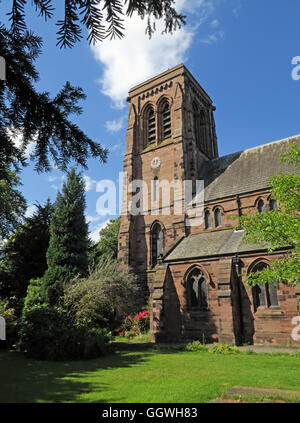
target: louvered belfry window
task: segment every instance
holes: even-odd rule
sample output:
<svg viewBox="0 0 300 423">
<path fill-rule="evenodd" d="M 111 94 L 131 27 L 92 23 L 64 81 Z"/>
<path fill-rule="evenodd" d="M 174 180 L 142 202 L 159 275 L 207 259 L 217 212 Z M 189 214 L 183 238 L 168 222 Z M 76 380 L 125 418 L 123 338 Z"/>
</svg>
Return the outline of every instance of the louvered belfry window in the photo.
<svg viewBox="0 0 300 423">
<path fill-rule="evenodd" d="M 163 140 L 167 139 L 171 137 L 171 125 L 170 108 L 168 103 L 166 103 L 163 108 L 162 115 L 162 138 Z"/>
<path fill-rule="evenodd" d="M 151 108 L 148 113 L 148 129 L 148 144 L 156 143 L 155 142 L 156 136 L 156 132 L 155 117 L 154 110 Z"/>
</svg>

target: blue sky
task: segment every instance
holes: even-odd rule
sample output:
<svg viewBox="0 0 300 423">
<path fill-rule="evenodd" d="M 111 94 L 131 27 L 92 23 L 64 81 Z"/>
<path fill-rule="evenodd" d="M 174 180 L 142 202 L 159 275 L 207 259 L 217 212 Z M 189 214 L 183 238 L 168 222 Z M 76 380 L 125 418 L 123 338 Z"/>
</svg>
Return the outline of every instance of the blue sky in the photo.
<svg viewBox="0 0 300 423">
<path fill-rule="evenodd" d="M 98 230 L 113 216 L 99 216 L 96 210 L 96 202 L 100 195 L 96 190 L 97 182 L 104 179 L 118 180 L 118 174 L 122 171 L 127 117 L 127 104 L 124 100 L 131 87 L 177 64 L 184 63 L 214 101 L 216 108 L 215 116 L 220 156 L 295 135 L 300 133 L 300 81 L 292 80 L 292 58 L 300 55 L 300 0 L 177 0 L 178 9 L 187 15 L 187 25 L 172 35 L 161 35 L 159 30 L 150 41 L 144 34 L 145 23 L 135 17 L 126 23 L 126 37 L 120 41 L 106 41 L 92 48 L 85 39 L 71 50 L 56 48 L 55 22 L 46 23 L 35 15 L 33 7 L 28 7 L 27 26 L 42 36 L 44 43 L 43 53 L 37 62 L 37 67 L 40 73 L 39 89 L 48 91 L 55 96 L 67 79 L 74 85 L 82 87 L 88 98 L 82 103 L 83 114 L 73 119 L 92 139 L 98 141 L 110 150 L 107 164 L 101 164 L 94 159 L 89 161 L 87 170 L 82 170 L 86 183 L 87 214 L 93 239 L 97 239 Z M 36 174 L 30 165 L 21 172 L 23 185 L 22 191 L 28 202 L 28 213 L 32 212 L 32 205 L 37 201 L 43 204 L 48 197 L 54 201 L 64 179 L 65 175 L 54 168 L 50 173 Z M 0 2 L 1 17 L 6 12 L 10 2 Z M 57 1 L 57 14 L 63 15 L 62 1 Z"/>
</svg>

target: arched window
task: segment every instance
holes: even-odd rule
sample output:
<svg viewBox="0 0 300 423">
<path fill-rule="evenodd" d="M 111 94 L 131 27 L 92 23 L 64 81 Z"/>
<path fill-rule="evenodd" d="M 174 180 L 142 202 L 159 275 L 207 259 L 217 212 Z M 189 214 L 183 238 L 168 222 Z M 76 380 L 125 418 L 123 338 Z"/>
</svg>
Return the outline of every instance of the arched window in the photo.
<svg viewBox="0 0 300 423">
<path fill-rule="evenodd" d="M 186 283 L 187 283 L 187 293 L 188 299 L 187 297 L 189 307 L 193 308 L 197 308 L 203 310 L 207 310 L 208 306 L 207 295 L 207 286 L 205 278 L 203 272 L 198 268 L 194 268 L 188 275 Z"/>
<path fill-rule="evenodd" d="M 152 251 L 152 265 L 154 266 L 156 265 L 158 261 L 158 257 L 163 253 L 163 244 L 164 240 L 163 235 L 163 231 L 161 226 L 159 223 L 155 223 L 155 224 L 152 229 L 151 237 Z"/>
<path fill-rule="evenodd" d="M 154 111 L 152 107 L 151 107 L 147 110 L 145 119 L 146 139 L 146 145 L 149 145 L 155 143 L 156 137 L 156 130 L 155 115 Z"/>
<path fill-rule="evenodd" d="M 270 210 L 274 210 L 278 208 L 277 201 L 275 199 L 271 199 L 269 204 Z"/>
<path fill-rule="evenodd" d="M 267 284 L 261 284 L 257 285 L 252 288 L 253 299 L 254 311 L 256 311 L 260 307 L 277 307 L 278 305 L 277 290 L 275 286 L 271 284 L 265 283 Z M 265 262 L 260 262 L 255 265 L 252 271 L 252 273 L 260 272 L 269 266 Z"/>
<path fill-rule="evenodd" d="M 166 102 L 163 107 L 162 112 L 162 141 L 171 137 L 171 122 L 170 111 L 170 107 L 168 102 Z"/>
<path fill-rule="evenodd" d="M 208 209 L 207 211 L 206 209 L 205 214 L 205 229 L 208 229 L 212 227 L 212 222 L 211 215 Z"/>
<path fill-rule="evenodd" d="M 262 199 L 260 199 L 257 204 L 257 209 L 259 213 L 264 213 L 266 210 L 264 202 Z"/>
<path fill-rule="evenodd" d="M 217 208 L 214 212 L 215 222 L 215 226 L 217 227 L 222 226 L 222 218 L 220 209 Z"/>
</svg>

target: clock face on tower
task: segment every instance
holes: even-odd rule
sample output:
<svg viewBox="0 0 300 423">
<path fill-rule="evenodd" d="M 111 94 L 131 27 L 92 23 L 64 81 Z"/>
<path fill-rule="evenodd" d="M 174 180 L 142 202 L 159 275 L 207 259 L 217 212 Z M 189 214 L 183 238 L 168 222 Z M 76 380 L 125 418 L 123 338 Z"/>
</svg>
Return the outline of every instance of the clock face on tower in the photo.
<svg viewBox="0 0 300 423">
<path fill-rule="evenodd" d="M 156 157 L 152 159 L 151 163 L 151 167 L 154 171 L 154 169 L 158 169 L 160 167 L 161 163 L 161 159 L 158 157 Z"/>
</svg>

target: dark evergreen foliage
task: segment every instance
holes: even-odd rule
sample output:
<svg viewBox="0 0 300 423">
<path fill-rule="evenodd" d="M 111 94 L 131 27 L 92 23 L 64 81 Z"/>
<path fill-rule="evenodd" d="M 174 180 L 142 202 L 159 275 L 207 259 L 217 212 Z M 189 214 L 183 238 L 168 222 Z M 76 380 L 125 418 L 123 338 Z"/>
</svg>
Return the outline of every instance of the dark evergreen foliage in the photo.
<svg viewBox="0 0 300 423">
<path fill-rule="evenodd" d="M 20 323 L 19 336 L 20 341 L 19 343 L 21 351 L 25 352 L 28 357 L 41 360 L 60 360 L 85 359 L 98 357 L 104 355 L 108 348 L 107 346 L 109 338 L 106 329 L 92 328 L 81 326 L 75 326 L 67 319 L 66 312 L 62 308 L 45 304 L 36 304 L 29 309 L 25 310 Z"/>
<path fill-rule="evenodd" d="M 12 232 L 21 222 L 23 217 L 26 210 L 26 201 L 21 193 L 18 188 L 21 184 L 20 179 L 14 171 L 10 170 L 9 166 L 4 166 L 3 179 L 0 177 L 0 237 L 6 238 L 10 232 Z M 0 166 L 1 169 L 1 163 Z M 1 250 L 1 244 L 0 247 Z"/>
<path fill-rule="evenodd" d="M 58 45 L 61 47 L 71 47 L 82 38 L 82 27 L 86 28 L 88 33 L 87 39 L 91 43 L 104 40 L 107 37 L 113 38 L 118 37 L 120 38 L 124 36 L 124 31 L 123 20 L 124 15 L 132 16 L 133 12 L 137 12 L 142 19 L 147 18 L 146 31 L 150 38 L 155 30 L 155 19 L 164 18 L 165 27 L 164 32 L 169 32 L 171 33 L 185 23 L 185 16 L 178 14 L 174 7 L 175 0 L 149 0 L 145 1 L 141 0 L 65 0 L 65 11 L 64 18 L 57 20 L 58 31 L 57 32 Z M 14 34 L 20 34 L 26 30 L 25 15 L 25 7 L 28 0 L 13 0 L 10 14 L 11 28 Z M 50 18 L 54 15 L 54 8 L 52 0 L 33 0 L 36 10 L 46 20 Z"/>
<path fill-rule="evenodd" d="M 35 169 L 39 172 L 51 169 L 51 160 L 59 169 L 66 170 L 68 165 L 71 160 L 86 168 L 86 161 L 90 156 L 98 158 L 102 161 L 106 161 L 107 151 L 87 137 L 79 127 L 70 120 L 70 115 L 79 114 L 83 111 L 77 102 L 86 97 L 81 88 L 74 87 L 68 82 L 52 100 L 48 92 L 38 93 L 33 84 L 39 80 L 39 75 L 34 66 L 35 61 L 41 52 L 42 44 L 42 39 L 28 32 L 21 35 L 14 35 L 2 26 L 0 30 L 0 47 L 1 55 L 6 59 L 6 81 L 0 81 L 0 180 L 7 178 L 8 166 L 14 165 L 18 170 L 21 165 L 26 165 L 25 149 L 31 141 L 36 141 L 36 146 L 30 158 L 35 161 Z M 17 146 L 12 139 L 21 133 L 22 139 L 21 146 Z"/>
<path fill-rule="evenodd" d="M 46 301 L 52 304 L 56 304 L 59 298 L 63 293 L 64 285 L 77 275 L 86 277 L 88 268 L 87 250 L 88 248 L 88 227 L 85 221 L 84 213 L 85 205 L 85 186 L 81 175 L 76 174 L 74 167 L 68 174 L 68 181 L 63 185 L 62 194 L 58 193 L 56 204 L 56 208 L 51 220 L 50 229 L 50 239 L 49 248 L 47 252 L 47 262 L 48 268 L 43 278 L 43 290 Z"/>
<path fill-rule="evenodd" d="M 15 232 L 9 237 L 3 248 L 0 269 L 0 297 L 8 300 L 11 307 L 15 308 L 16 314 L 19 315 L 23 304 L 23 300 L 26 295 L 28 286 L 30 279 L 43 276 L 47 267 L 46 258 L 46 254 L 49 244 L 49 233 L 50 219 L 54 209 L 53 205 L 48 200 L 44 206 L 37 204 L 37 210 L 32 216 L 25 219 L 25 223 L 19 225 Z"/>
<path fill-rule="evenodd" d="M 118 251 L 118 237 L 120 226 L 120 218 L 115 219 L 111 219 L 107 226 L 100 230 L 100 241 L 96 244 L 90 243 L 89 248 L 89 263 L 92 269 L 97 266 L 102 257 L 108 258 L 117 259 Z"/>
</svg>

